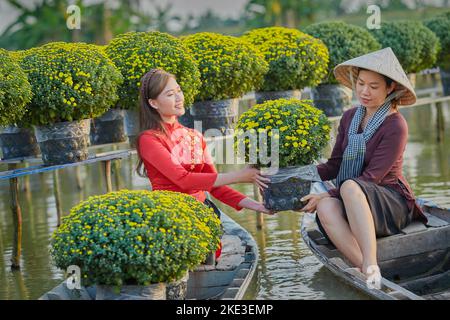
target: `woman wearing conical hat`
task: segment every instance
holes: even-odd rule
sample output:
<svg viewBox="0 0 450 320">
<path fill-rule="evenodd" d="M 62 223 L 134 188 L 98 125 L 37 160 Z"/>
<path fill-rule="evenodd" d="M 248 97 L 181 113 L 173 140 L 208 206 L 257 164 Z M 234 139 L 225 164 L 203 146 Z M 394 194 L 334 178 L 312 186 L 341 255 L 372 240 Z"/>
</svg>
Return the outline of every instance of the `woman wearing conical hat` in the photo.
<svg viewBox="0 0 450 320">
<path fill-rule="evenodd" d="M 317 220 L 319 227 L 326 237 L 358 268 L 368 276 L 380 278 L 380 270 L 377 263 L 376 238 L 397 234 L 414 219 L 426 222 L 426 218 L 416 202 L 412 191 L 402 174 L 403 154 L 407 142 L 408 128 L 406 121 L 399 111 L 397 106 L 415 104 L 416 95 L 404 71 L 390 47 L 346 61 L 333 69 L 337 80 L 344 85 L 354 90 L 360 104 L 344 113 L 341 119 L 335 145 L 330 158 L 327 162 L 317 166 L 318 172 L 323 181 L 336 179 L 336 188 L 324 193 L 315 195 L 311 194 L 301 199 L 309 202 L 301 211 L 310 212 L 317 210 Z"/>
</svg>

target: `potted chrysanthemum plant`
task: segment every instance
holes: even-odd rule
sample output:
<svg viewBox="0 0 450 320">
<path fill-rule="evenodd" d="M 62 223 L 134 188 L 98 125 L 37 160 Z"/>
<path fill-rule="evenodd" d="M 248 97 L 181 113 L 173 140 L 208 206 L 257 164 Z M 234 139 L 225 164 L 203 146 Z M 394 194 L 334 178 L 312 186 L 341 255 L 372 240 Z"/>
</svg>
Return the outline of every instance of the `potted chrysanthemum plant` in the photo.
<svg viewBox="0 0 450 320">
<path fill-rule="evenodd" d="M 96 46 L 82 43 L 74 43 L 54 42 L 35 48 L 30 49 L 20 54 L 20 65 L 27 75 L 32 88 L 35 93 L 21 121 L 28 125 L 34 125 L 36 137 L 40 147 L 43 161 L 45 165 L 54 165 L 82 161 L 88 158 L 90 119 L 102 114 L 112 106 L 118 99 L 117 90 L 122 80 L 122 76 L 111 61 Z"/>
<path fill-rule="evenodd" d="M 285 99 L 271 100 L 256 105 L 240 116 L 236 129 L 235 140 L 235 147 L 239 156 L 244 156 L 246 160 L 258 167 L 271 178 L 267 188 L 263 189 L 263 198 L 265 207 L 273 211 L 292 210 L 300 209 L 303 205 L 300 199 L 309 193 L 312 180 L 320 180 L 315 169 L 313 162 L 319 158 L 323 149 L 329 140 L 330 129 L 330 122 L 324 113 L 315 107 L 310 100 L 293 99 Z M 263 157 L 269 148 L 271 153 L 269 157 Z M 258 153 L 257 159 L 251 155 Z M 262 159 L 271 159 L 269 163 Z M 273 144 L 279 146 L 273 149 Z"/>
<path fill-rule="evenodd" d="M 1 128 L 0 137 L 0 144 L 2 152 L 2 159 L 8 159 L 21 157 L 36 156 L 39 150 L 32 128 L 23 127 L 20 122 L 27 110 L 27 104 L 30 102 L 33 95 L 31 86 L 24 71 L 20 67 L 17 61 L 10 52 L 0 48 L 0 124 Z"/>
<path fill-rule="evenodd" d="M 79 266 L 82 287 L 95 287 L 96 299 L 184 299 L 186 291 L 188 272 L 202 263 L 210 251 L 218 248 L 221 232 L 220 221 L 211 209 L 190 195 L 169 191 L 123 190 L 102 195 L 91 197 L 72 208 L 69 215 L 63 218 L 62 225 L 53 233 L 51 245 L 51 254 L 57 267 L 66 270 L 70 266 Z M 180 279 L 182 290 L 167 290 L 175 285 L 180 285 Z"/>
<path fill-rule="evenodd" d="M 317 86 L 327 74 L 329 57 L 327 48 L 322 41 L 304 33 L 298 30 L 282 27 L 269 27 L 255 29 L 247 32 L 241 37 L 254 45 L 263 54 L 265 59 L 269 66 L 269 70 L 265 75 L 263 83 L 259 91 L 255 92 L 255 98 L 257 103 L 261 103 L 267 100 L 275 100 L 281 98 L 301 98 L 301 90 L 306 87 Z"/>
</svg>

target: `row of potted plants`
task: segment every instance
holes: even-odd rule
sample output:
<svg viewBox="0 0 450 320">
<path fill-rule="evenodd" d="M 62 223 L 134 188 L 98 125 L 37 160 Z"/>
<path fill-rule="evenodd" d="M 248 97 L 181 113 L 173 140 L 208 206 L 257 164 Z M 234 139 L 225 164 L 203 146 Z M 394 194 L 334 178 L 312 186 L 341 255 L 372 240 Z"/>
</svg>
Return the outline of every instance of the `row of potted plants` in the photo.
<svg viewBox="0 0 450 320">
<path fill-rule="evenodd" d="M 351 91 L 337 84 L 332 74 L 333 67 L 343 61 L 391 45 L 408 72 L 413 73 L 439 62 L 444 83 L 448 61 L 448 32 L 443 32 L 450 24 L 449 15 L 442 15 L 424 23 L 427 27 L 418 22 L 399 22 L 385 23 L 381 29 L 370 31 L 341 22 L 319 23 L 307 27 L 304 33 L 298 30 L 278 27 L 251 30 L 239 38 L 210 33 L 199 33 L 180 38 L 158 32 L 132 32 L 120 35 L 104 46 L 82 44 L 52 43 L 36 48 L 11 54 L 9 59 L 16 60 L 28 77 L 28 81 L 35 94 L 27 104 L 12 94 L 3 98 L 14 112 L 4 111 L 7 124 L 28 127 L 35 124 L 39 142 L 45 150 L 57 149 L 57 143 L 47 143 L 49 137 L 61 138 L 51 132 L 60 132 L 59 126 L 52 129 L 39 129 L 44 125 L 94 118 L 90 126 L 85 121 L 78 133 L 91 131 L 91 139 L 70 138 L 72 142 L 62 144 L 83 147 L 90 143 L 120 142 L 126 140 L 126 131 L 131 138 L 137 134 L 138 119 L 137 110 L 139 80 L 145 72 L 152 68 L 159 67 L 175 74 L 185 94 L 185 102 L 190 111 L 187 115 L 202 121 L 203 130 L 217 128 L 223 131 L 234 125 L 237 119 L 237 99 L 247 92 L 254 90 L 257 94 L 257 102 L 284 97 L 279 91 L 288 91 L 289 95 L 299 98 L 299 91 L 305 87 L 311 87 L 311 96 L 316 106 L 330 116 L 341 114 L 343 107 L 351 103 Z M 45 164 L 52 164 L 82 160 L 88 155 L 85 149 L 76 151 L 67 150 L 59 153 L 68 155 L 69 159 L 64 160 L 59 156 L 55 159 L 44 159 Z M 128 118 L 129 128 L 123 128 L 123 118 Z M 12 115 L 22 115 L 20 121 Z M 25 85 L 22 95 L 27 96 Z M 114 124 L 115 130 L 109 130 Z"/>
<path fill-rule="evenodd" d="M 431 19 L 426 20 L 424 23 L 438 38 L 440 43 L 440 50 L 437 56 L 436 63 L 440 70 L 440 73 L 444 95 L 450 95 L 450 12 L 446 12 Z"/>
<path fill-rule="evenodd" d="M 122 76 L 110 59 L 93 45 L 78 43 L 74 44 L 59 42 L 55 42 L 11 55 L 4 51 L 4 56 L 8 56 L 6 64 L 17 66 L 27 75 L 16 79 L 21 82 L 21 95 L 28 96 L 27 92 L 31 91 L 20 118 L 9 116 L 17 113 L 21 106 L 21 101 L 18 94 L 14 96 L 8 95 L 2 97 L 7 100 L 8 109 L 4 110 L 4 116 L 8 119 L 3 124 L 8 126 L 2 133 L 0 137 L 2 142 L 3 158 L 10 158 L 36 155 L 38 147 L 31 142 L 37 141 L 45 164 L 58 164 L 85 160 L 88 156 L 87 147 L 90 141 L 89 136 L 89 119 L 103 114 L 118 99 L 117 88 L 122 81 Z M 24 148 L 17 152 L 10 153 L 11 146 L 23 144 L 14 140 L 15 136 L 23 135 L 28 134 L 27 140 L 32 152 L 28 153 Z M 34 126 L 34 132 L 30 129 Z"/>
</svg>

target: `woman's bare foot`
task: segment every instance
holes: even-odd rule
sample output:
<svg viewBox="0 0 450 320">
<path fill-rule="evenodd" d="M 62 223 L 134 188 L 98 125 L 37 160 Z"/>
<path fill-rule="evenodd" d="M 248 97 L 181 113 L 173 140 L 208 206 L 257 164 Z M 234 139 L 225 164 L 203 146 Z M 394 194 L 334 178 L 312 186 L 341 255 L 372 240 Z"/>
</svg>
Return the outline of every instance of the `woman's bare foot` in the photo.
<svg viewBox="0 0 450 320">
<path fill-rule="evenodd" d="M 369 265 L 364 271 L 364 266 L 363 268 L 365 276 L 366 274 L 367 279 L 366 281 L 369 288 L 374 289 L 380 289 L 381 287 L 381 280 L 382 278 L 380 269 L 378 265 Z"/>
</svg>

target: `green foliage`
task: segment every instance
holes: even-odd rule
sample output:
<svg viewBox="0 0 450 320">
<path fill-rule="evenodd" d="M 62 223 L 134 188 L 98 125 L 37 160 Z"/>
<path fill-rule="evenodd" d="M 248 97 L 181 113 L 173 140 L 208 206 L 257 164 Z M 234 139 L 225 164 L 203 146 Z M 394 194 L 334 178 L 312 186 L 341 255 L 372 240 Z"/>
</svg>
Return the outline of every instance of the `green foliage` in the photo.
<svg viewBox="0 0 450 320">
<path fill-rule="evenodd" d="M 308 86 L 316 86 L 326 76 L 329 58 L 328 54 L 328 50 L 321 40 L 312 37 L 297 30 L 281 27 L 270 27 L 251 30 L 241 37 L 250 42 L 256 46 L 264 56 L 266 61 L 269 65 L 269 70 L 265 76 L 263 85 L 261 89 L 264 91 L 278 91 L 296 89 L 301 89 Z"/>
<path fill-rule="evenodd" d="M 259 145 L 259 138 L 256 145 L 251 145 L 252 141 L 248 137 L 247 133 L 253 134 L 257 132 L 261 134 L 267 134 L 268 140 L 268 146 L 270 146 L 273 138 L 279 139 L 279 166 L 281 167 L 305 165 L 310 164 L 319 157 L 322 150 L 329 140 L 330 128 L 330 122 L 324 113 L 320 110 L 314 107 L 311 100 L 285 99 L 280 99 L 276 100 L 270 100 L 256 105 L 240 116 L 236 128 L 235 142 L 234 147 L 239 151 L 239 144 L 243 142 L 245 146 L 245 156 L 248 161 L 252 148 L 256 148 L 257 153 L 263 146 Z"/>
<path fill-rule="evenodd" d="M 74 43 L 54 42 L 16 54 L 21 57 L 20 64 L 26 73 L 35 94 L 23 119 L 24 125 L 45 125 L 67 121 L 75 121 L 99 116 L 109 109 L 118 99 L 117 93 L 118 85 L 123 81 L 120 73 L 111 61 L 93 45 L 81 43 Z"/>
<path fill-rule="evenodd" d="M 323 82 L 325 84 L 336 84 L 338 83 L 334 76 L 333 71 L 335 66 L 347 60 L 381 49 L 380 45 L 377 41 L 366 29 L 342 22 L 326 22 L 311 25 L 304 29 L 304 32 L 316 38 L 320 39 L 324 42 L 328 49 L 330 57 L 330 61 L 328 67 L 328 75 Z"/>
<path fill-rule="evenodd" d="M 16 60 L 5 50 L 0 48 L 0 126 L 14 125 L 20 120 L 27 111 L 26 106 L 31 100 L 33 94 L 32 93 L 31 86 L 24 71 L 20 67 Z"/>
<path fill-rule="evenodd" d="M 195 101 L 217 100 L 237 98 L 254 89 L 258 89 L 262 83 L 264 76 L 268 69 L 268 66 L 260 52 L 252 45 L 246 41 L 235 37 L 212 33 L 203 32 L 191 35 L 182 38 L 186 46 L 198 63 L 201 76 L 202 86 L 199 94 Z"/>
<path fill-rule="evenodd" d="M 428 20 L 424 22 L 425 26 L 432 30 L 440 40 L 441 48 L 440 54 L 438 55 L 437 64 L 439 66 L 450 70 L 450 11 L 442 14 Z"/>
<path fill-rule="evenodd" d="M 341 6 L 341 0 L 248 0 L 245 9 L 246 13 L 245 18 L 247 26 L 251 28 L 264 26 L 283 25 L 290 27 L 296 27 L 300 24 L 309 24 L 320 19 L 325 17 L 328 19 L 332 16 L 342 13 L 343 9 Z"/>
<path fill-rule="evenodd" d="M 200 75 L 195 61 L 187 51 L 182 42 L 178 39 L 166 33 L 155 32 L 131 32 L 120 35 L 113 39 L 105 50 L 107 54 L 114 62 L 121 72 L 124 78 L 124 82 L 119 91 L 120 99 L 118 103 L 119 107 L 125 109 L 134 109 L 138 108 L 138 104 L 140 81 L 144 74 L 154 68 L 159 68 L 175 75 L 185 97 L 185 105 L 189 106 L 192 104 L 200 86 Z"/>
<path fill-rule="evenodd" d="M 147 285 L 153 283 L 177 280 L 204 261 L 208 253 L 218 248 L 220 238 L 220 221 L 211 209 L 188 194 L 168 191 L 121 190 L 103 195 L 90 197 L 71 209 L 70 214 L 63 218 L 62 224 L 52 235 L 51 254 L 57 266 L 65 270 L 69 265 L 77 265 L 81 269 L 83 285 L 88 286 L 94 284 L 114 285 L 119 286 L 127 284 Z"/>
<path fill-rule="evenodd" d="M 433 66 L 436 61 L 437 54 L 440 48 L 439 41 L 430 29 L 426 28 L 421 22 L 415 21 L 395 21 L 393 22 L 386 22 L 381 24 L 381 28 L 372 30 L 372 33 L 382 46 L 383 48 L 387 47 L 391 47 L 406 73 L 414 73 Z"/>
<path fill-rule="evenodd" d="M 73 1 L 61 0 L 41 0 L 37 1 L 23 0 L 1 0 L 6 2 L 5 6 L 13 7 L 17 17 L 13 22 L 6 27 L 0 37 L 0 46 L 11 50 L 26 49 L 44 44 L 53 41 L 97 43 L 107 43 L 113 35 L 133 30 L 146 30 L 150 24 L 155 23 L 154 19 L 140 9 L 140 0 L 116 1 L 114 5 L 110 5 L 111 0 L 84 1 L 80 0 Z M 67 13 L 69 4 L 75 4 L 80 8 L 81 18 L 81 30 L 72 30 L 66 27 L 67 20 L 71 21 L 74 16 L 74 11 Z"/>
<path fill-rule="evenodd" d="M 415 71 L 416 72 L 434 67 L 436 65 L 437 59 L 441 50 L 441 45 L 438 37 L 427 27 L 420 22 L 418 30 L 418 35 L 422 42 L 422 47 L 420 57 L 420 62 L 418 66 Z"/>
</svg>

